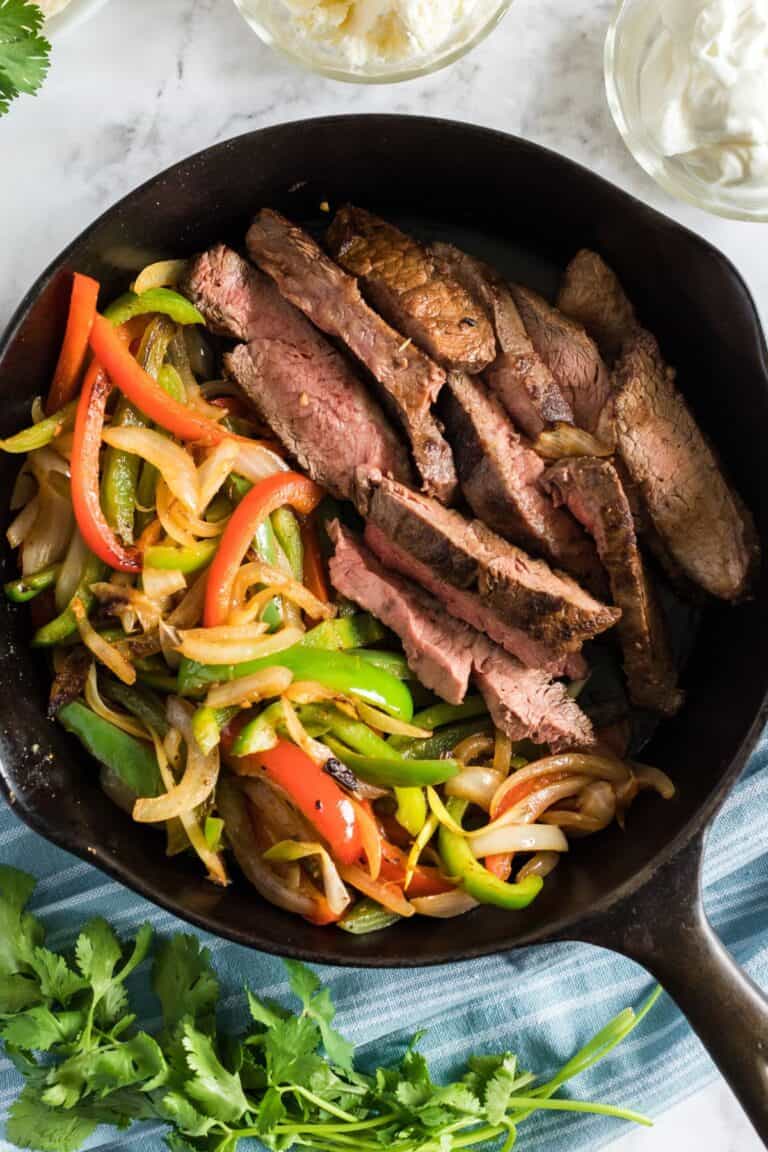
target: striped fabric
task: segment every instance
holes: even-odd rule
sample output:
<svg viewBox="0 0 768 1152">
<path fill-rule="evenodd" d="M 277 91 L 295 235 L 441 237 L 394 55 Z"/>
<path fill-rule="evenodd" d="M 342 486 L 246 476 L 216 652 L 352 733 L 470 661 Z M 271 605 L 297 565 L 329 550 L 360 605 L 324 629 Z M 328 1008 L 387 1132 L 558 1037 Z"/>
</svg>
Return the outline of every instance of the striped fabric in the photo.
<svg viewBox="0 0 768 1152">
<path fill-rule="evenodd" d="M 537 948 L 434 970 L 370 971 L 332 968 L 324 971 L 338 1006 L 340 1027 L 361 1049 L 360 1058 L 384 1062 L 397 1053 L 416 1026 L 429 1029 L 422 1045 L 438 1076 L 460 1067 L 468 1051 L 515 1050 L 524 1066 L 549 1073 L 625 1005 L 638 1005 L 652 988 L 648 975 L 634 964 L 603 950 L 572 944 Z M 726 944 L 761 986 L 768 985 L 768 774 L 768 740 L 766 736 L 709 837 L 705 873 L 708 911 Z M 146 919 L 161 933 L 185 928 L 178 921 L 27 830 L 7 808 L 0 806 L 0 862 L 32 871 L 40 880 L 34 906 L 45 917 L 52 947 L 70 944 L 75 928 L 90 915 L 104 915 L 124 934 Z M 663 997 L 643 1027 L 611 1058 L 573 1085 L 577 1095 L 633 1106 L 654 1115 L 701 1087 L 715 1074 L 713 1066 L 671 1001 Z M 240 991 L 244 981 L 265 996 L 284 997 L 287 987 L 280 961 L 198 933 L 212 951 L 225 994 L 222 1006 L 223 1023 L 237 1029 L 243 1021 L 244 1001 Z M 553 1112 L 521 1129 L 520 1146 L 532 1152 L 599 1148 L 625 1131 L 619 1122 L 586 1116 L 575 1119 Z M 126 1134 L 96 1133 L 90 1147 L 162 1152 L 161 1129 L 146 1124 Z M 8 1060 L 0 1060 L 0 1116 L 4 1115 L 21 1082 Z M 141 1005 L 143 1021 L 152 1025 L 156 1007 L 148 996 Z M 2 1152 L 12 1147 L 0 1138 Z"/>
</svg>

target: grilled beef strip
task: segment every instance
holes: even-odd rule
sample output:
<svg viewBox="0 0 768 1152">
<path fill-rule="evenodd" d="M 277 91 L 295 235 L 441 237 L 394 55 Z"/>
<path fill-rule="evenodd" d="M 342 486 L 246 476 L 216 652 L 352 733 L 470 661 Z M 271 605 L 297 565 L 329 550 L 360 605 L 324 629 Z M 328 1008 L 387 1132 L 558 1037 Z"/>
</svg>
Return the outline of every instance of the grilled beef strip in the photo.
<svg viewBox="0 0 768 1152">
<path fill-rule="evenodd" d="M 596 600 L 567 575 L 551 570 L 544 561 L 533 559 L 523 551 L 499 537 L 478 520 L 468 521 L 460 514 L 377 473 L 359 475 L 356 496 L 358 510 L 395 548 L 398 555 L 407 557 L 410 570 L 404 573 L 421 581 L 428 579 L 435 596 L 447 585 L 461 593 L 475 593 L 485 615 L 490 614 L 497 623 L 492 636 L 507 647 L 518 644 L 518 633 L 557 655 L 578 651 L 583 641 L 611 627 L 621 614 Z M 511 652 L 533 666 L 538 665 L 513 646 Z M 453 597 L 446 607 L 460 615 L 459 605 Z M 501 639 L 506 629 L 511 629 L 514 635 Z"/>
<path fill-rule="evenodd" d="M 184 288 L 215 331 L 244 342 L 224 357 L 226 369 L 303 470 L 337 496 L 350 498 L 357 467 L 371 467 L 410 483 L 412 476 L 408 455 L 377 401 L 370 395 L 345 358 L 279 292 L 271 280 L 231 250 L 221 244 L 195 259 Z"/>
<path fill-rule="evenodd" d="M 560 683 L 553 682 L 545 672 L 528 668 L 471 628 L 442 611 L 417 585 L 386 570 L 356 537 L 336 522 L 330 528 L 336 552 L 330 562 L 331 581 L 340 593 L 372 613 L 395 632 L 402 641 L 408 662 L 422 683 L 451 703 L 459 703 L 466 694 L 469 678 L 473 675 L 496 725 L 513 740 L 529 739 L 550 745 L 555 751 L 569 747 L 590 745 L 594 739 L 590 721 Z"/>
<path fill-rule="evenodd" d="M 445 382 L 445 374 L 431 359 L 388 325 L 363 299 L 356 281 L 329 258 L 311 236 L 274 211 L 264 208 L 253 221 L 246 238 L 250 257 L 273 278 L 281 294 L 308 317 L 322 331 L 340 340 L 362 362 L 381 387 L 384 399 L 393 410 L 407 435 L 417 471 L 426 491 L 447 504 L 453 498 L 457 484 L 453 457 L 430 407 Z"/>
<path fill-rule="evenodd" d="M 673 715 L 682 704 L 682 694 L 677 687 L 677 677 L 661 607 L 638 546 L 631 510 L 616 470 L 608 460 L 581 457 L 559 462 L 547 471 L 543 481 L 555 498 L 565 503 L 595 539 L 600 557 L 609 575 L 613 602 L 623 612 L 616 628 L 621 642 L 630 697 L 635 705 L 667 715 Z"/>
<path fill-rule="evenodd" d="M 511 291 L 528 335 L 536 351 L 550 370 L 556 382 L 569 402 L 576 425 L 601 437 L 604 433 L 600 418 L 611 391 L 610 377 L 594 342 L 581 326 L 560 312 L 541 296 L 526 287 L 513 285 Z"/>
<path fill-rule="evenodd" d="M 618 452 L 633 484 L 637 487 L 654 529 L 672 561 L 686 577 L 712 595 L 728 600 L 738 600 L 747 592 L 759 560 L 757 539 L 751 515 L 723 476 L 717 458 L 675 385 L 675 371 L 665 364 L 654 336 L 641 328 L 625 341 L 623 353 L 616 364 L 611 408 Z"/>
<path fill-rule="evenodd" d="M 460 281 L 439 267 L 430 250 L 389 223 L 362 209 L 348 205 L 339 210 L 326 234 L 326 244 L 337 262 L 358 280 L 364 296 L 385 319 L 445 368 L 475 373 L 486 367 L 495 357 L 495 341 L 493 329 L 481 305 Z"/>
<path fill-rule="evenodd" d="M 492 392 L 502 403 L 520 430 L 534 440 L 550 425 L 558 422 L 573 423 L 573 413 L 569 402 L 550 371 L 531 343 L 509 287 L 494 269 L 451 245 L 437 242 L 432 249 L 442 269 L 457 278 L 482 303 L 495 331 L 498 351 L 495 360 L 485 369 L 484 378 Z"/>
<path fill-rule="evenodd" d="M 614 272 L 596 252 L 582 248 L 567 266 L 561 282 L 557 302 L 558 308 L 566 315 L 581 324 L 596 342 L 607 364 L 612 364 L 620 354 L 624 341 L 639 328 L 634 309 Z"/>
<path fill-rule="evenodd" d="M 441 396 L 441 411 L 456 460 L 462 492 L 473 513 L 493 530 L 513 542 L 559 566 L 582 581 L 599 596 L 605 591 L 605 576 L 592 542 L 565 508 L 557 508 L 538 484 L 546 466 L 543 460 L 527 445 L 515 429 L 501 405 L 479 378 L 460 373 L 449 373 L 447 385 Z"/>
</svg>

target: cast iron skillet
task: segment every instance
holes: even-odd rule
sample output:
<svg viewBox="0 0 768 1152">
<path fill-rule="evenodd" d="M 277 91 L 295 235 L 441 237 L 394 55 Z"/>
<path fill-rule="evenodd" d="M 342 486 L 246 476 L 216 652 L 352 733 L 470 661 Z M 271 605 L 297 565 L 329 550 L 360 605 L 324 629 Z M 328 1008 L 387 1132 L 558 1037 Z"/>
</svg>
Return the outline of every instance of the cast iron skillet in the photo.
<svg viewBox="0 0 768 1152">
<path fill-rule="evenodd" d="M 5 436 L 27 423 L 31 397 L 46 391 L 64 321 L 70 271 L 81 270 L 102 280 L 104 300 L 122 290 L 131 273 L 156 255 L 187 255 L 222 237 L 238 244 L 255 209 L 269 204 L 310 225 L 321 224 L 320 202 L 356 201 L 426 236 L 445 237 L 487 256 L 510 274 L 550 293 L 559 270 L 582 244 L 598 249 L 613 264 L 670 362 L 679 366 L 679 382 L 756 517 L 765 555 L 768 551 L 767 465 L 768 367 L 765 343 L 748 290 L 730 263 L 707 243 L 569 160 L 519 139 L 471 126 L 425 118 L 345 116 L 267 128 L 214 147 L 171 168 L 128 196 L 82 234 L 44 273 L 22 303 L 0 348 L 0 433 Z M 100 792 L 93 763 L 61 729 L 44 718 L 49 676 L 44 661 L 29 648 L 28 612 L 0 606 L 0 778 L 16 810 L 33 828 L 186 920 L 248 946 L 314 961 L 372 966 L 424 965 L 474 957 L 556 938 L 588 941 L 621 951 L 649 968 L 676 998 L 732 1085 L 763 1139 L 768 1143 L 768 1008 L 758 989 L 741 973 L 708 926 L 700 897 L 700 864 L 705 831 L 748 758 L 768 715 L 768 564 L 752 602 L 738 608 L 716 605 L 705 610 L 685 676 L 688 704 L 676 719 L 662 726 L 643 755 L 672 774 L 680 789 L 674 802 L 642 797 L 631 811 L 626 835 L 616 828 L 577 846 L 532 907 L 519 914 L 481 908 L 460 921 L 417 920 L 366 938 L 311 927 L 260 900 L 243 881 L 221 892 L 205 881 L 194 861 L 165 857 L 162 837 L 127 820 Z M 2 491 L 7 493 L 17 462 L 0 458 Z"/>
</svg>

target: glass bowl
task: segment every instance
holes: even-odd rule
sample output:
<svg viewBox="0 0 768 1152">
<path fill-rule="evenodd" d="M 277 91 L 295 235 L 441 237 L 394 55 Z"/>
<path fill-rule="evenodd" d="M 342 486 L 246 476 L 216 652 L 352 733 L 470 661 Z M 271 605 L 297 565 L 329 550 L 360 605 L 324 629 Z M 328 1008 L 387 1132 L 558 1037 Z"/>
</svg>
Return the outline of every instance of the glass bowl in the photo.
<svg viewBox="0 0 768 1152">
<path fill-rule="evenodd" d="M 322 43 L 300 33 L 295 14 L 283 0 L 234 0 L 235 5 L 262 41 L 305 69 L 339 81 L 364 84 L 396 83 L 432 73 L 457 61 L 489 35 L 507 12 L 514 0 L 476 0 L 476 7 L 436 48 L 390 59 L 380 57 L 358 62 L 348 58 L 338 44 L 329 39 Z"/>
<path fill-rule="evenodd" d="M 69 0 L 68 4 L 59 12 L 45 20 L 44 33 L 48 38 L 56 38 L 63 34 L 67 33 L 95 14 L 106 4 L 109 0 Z"/>
<path fill-rule="evenodd" d="M 607 99 L 615 123 L 629 151 L 644 170 L 666 191 L 675 197 L 689 202 L 708 212 L 725 217 L 749 221 L 768 221 L 768 187 L 749 193 L 745 190 L 706 182 L 678 158 L 664 156 L 643 121 L 641 106 L 640 79 L 643 66 L 661 28 L 657 4 L 648 0 L 620 0 L 605 41 L 604 66 Z"/>
</svg>

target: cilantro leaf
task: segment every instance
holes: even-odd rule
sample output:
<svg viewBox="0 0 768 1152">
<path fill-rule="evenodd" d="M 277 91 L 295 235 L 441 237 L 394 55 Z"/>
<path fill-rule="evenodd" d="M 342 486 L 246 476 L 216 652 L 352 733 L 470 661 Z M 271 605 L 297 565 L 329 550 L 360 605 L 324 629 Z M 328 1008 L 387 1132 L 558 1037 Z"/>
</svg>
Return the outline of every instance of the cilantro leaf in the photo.
<svg viewBox="0 0 768 1152">
<path fill-rule="evenodd" d="M 263 1096 L 257 1114 L 257 1128 L 260 1134 L 266 1135 L 279 1123 L 286 1117 L 286 1110 L 280 1093 L 275 1087 L 270 1087 Z"/>
<path fill-rule="evenodd" d="M 43 947 L 37 947 L 33 952 L 30 962 L 40 982 L 40 991 L 44 997 L 66 1005 L 70 999 L 85 987 L 85 981 L 73 971 L 63 956 L 54 953 Z"/>
<path fill-rule="evenodd" d="M 263 1025 L 267 1028 L 278 1027 L 289 1015 L 275 1005 L 270 1004 L 254 996 L 250 990 L 246 989 L 247 1000 L 250 1013 L 252 1018 L 255 1022 Z"/>
<path fill-rule="evenodd" d="M 316 1053 L 321 1038 L 319 1028 L 315 1022 L 303 1015 L 290 1017 L 277 1027 L 273 1027 L 266 1035 L 264 1045 L 269 1080 L 272 1085 L 293 1084 L 306 1085 L 321 1062 Z"/>
<path fill-rule="evenodd" d="M 85 1118 L 74 1112 L 64 1112 L 52 1109 L 45 1104 L 34 1087 L 28 1086 L 21 1093 L 11 1107 L 6 1128 L 7 1139 L 19 1147 L 39 1150 L 43 1152 L 77 1152 L 96 1127 L 96 1122 L 89 1118 Z"/>
<path fill-rule="evenodd" d="M 22 92 L 33 93 L 43 84 L 49 65 L 50 44 L 41 34 L 43 15 L 38 5 L 30 0 L 0 0 L 0 116 L 7 112 L 10 102 Z"/>
<path fill-rule="evenodd" d="M 42 1000 L 43 994 L 37 982 L 33 979 L 20 973 L 16 973 L 4 975 L 0 973 L 0 1015 L 12 1015 Z"/>
<path fill-rule="evenodd" d="M 100 998 L 113 979 L 114 969 L 121 957 L 121 948 L 116 936 L 103 918 L 95 918 L 86 924 L 77 939 L 75 947 L 76 961 L 82 975 L 93 987 L 96 998 Z"/>
<path fill-rule="evenodd" d="M 141 1085 L 146 1092 L 162 1085 L 167 1077 L 167 1064 L 158 1043 L 146 1033 L 140 1032 L 129 1040 L 80 1052 L 51 1069 L 46 1080 L 47 1085 L 42 1098 L 47 1105 L 69 1109 L 75 1107 L 81 1099 L 89 1095 L 102 1097 L 115 1090 Z"/>
<path fill-rule="evenodd" d="M 515 1057 L 507 1057 L 502 1063 L 488 1082 L 485 1091 L 485 1105 L 488 1121 L 492 1124 L 500 1124 L 504 1119 L 510 1104 L 512 1094 L 518 1086 L 517 1081 L 517 1063 Z"/>
<path fill-rule="evenodd" d="M 184 1135 L 194 1137 L 205 1136 L 220 1123 L 216 1119 L 202 1114 L 194 1106 L 182 1093 L 173 1091 L 166 1094 L 162 1099 L 160 1105 L 160 1112 L 162 1117 L 173 1123 Z"/>
<path fill-rule="evenodd" d="M 236 1122 L 250 1107 L 243 1091 L 239 1075 L 228 1072 L 218 1059 L 209 1037 L 195 1028 L 189 1019 L 183 1026 L 183 1044 L 188 1065 L 194 1075 L 184 1085 L 186 1093 L 201 1105 L 209 1115 L 226 1123 Z"/>
<path fill-rule="evenodd" d="M 296 961 L 286 960 L 291 990 L 302 1003 L 304 1013 L 318 1024 L 326 1053 L 332 1062 L 346 1069 L 351 1069 L 354 1046 L 343 1038 L 332 1026 L 335 1010 L 329 989 L 322 986 L 317 976 L 306 966 Z"/>
<path fill-rule="evenodd" d="M 77 1036 L 84 1024 L 84 1013 L 77 1011 L 53 1013 L 46 1005 L 39 1005 L 18 1013 L 2 1027 L 0 1035 L 5 1043 L 29 1051 L 48 1051 L 56 1045 L 66 1043 Z"/>
<path fill-rule="evenodd" d="M 43 934 L 42 927 L 34 917 L 23 912 L 37 884 L 33 877 L 22 871 L 0 864 L 0 976 L 11 975 L 28 971 L 29 959 L 35 948 L 42 940 Z M 0 101 L 3 91 L 0 87 Z M 3 11 L 0 6 L 0 18 Z"/>
<path fill-rule="evenodd" d="M 161 944 L 153 966 L 152 986 L 161 1003 L 165 1029 L 170 1034 L 186 1016 L 196 1021 L 213 1013 L 219 993 L 219 985 L 213 972 L 209 950 L 201 947 L 197 938 L 190 934 L 178 934 Z"/>
</svg>

